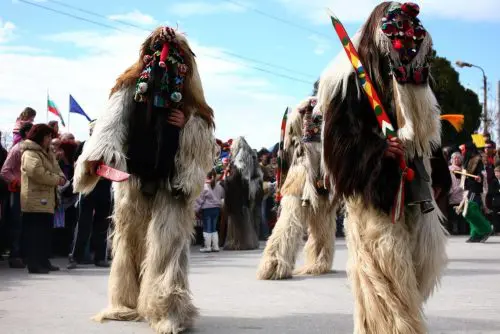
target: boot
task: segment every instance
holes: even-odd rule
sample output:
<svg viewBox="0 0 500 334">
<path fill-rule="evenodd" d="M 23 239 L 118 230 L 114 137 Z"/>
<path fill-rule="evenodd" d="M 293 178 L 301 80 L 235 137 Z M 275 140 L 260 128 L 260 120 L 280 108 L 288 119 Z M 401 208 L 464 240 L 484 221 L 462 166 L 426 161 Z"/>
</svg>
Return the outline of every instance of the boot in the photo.
<svg viewBox="0 0 500 334">
<path fill-rule="evenodd" d="M 203 233 L 204 239 L 204 247 L 200 249 L 200 252 L 205 253 L 210 252 L 212 251 L 211 246 L 212 239 L 210 233 L 205 233 L 205 232 Z"/>
<path fill-rule="evenodd" d="M 219 252 L 219 239 L 218 232 L 213 232 L 212 234 L 211 232 L 212 242 L 212 251 L 215 252 Z"/>
</svg>

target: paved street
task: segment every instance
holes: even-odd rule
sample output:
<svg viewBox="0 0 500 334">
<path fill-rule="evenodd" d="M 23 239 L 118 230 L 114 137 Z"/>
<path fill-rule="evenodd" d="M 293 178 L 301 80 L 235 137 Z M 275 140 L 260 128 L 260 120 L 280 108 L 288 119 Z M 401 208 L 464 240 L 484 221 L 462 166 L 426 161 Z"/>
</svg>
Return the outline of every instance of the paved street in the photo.
<svg viewBox="0 0 500 334">
<path fill-rule="evenodd" d="M 257 281 L 254 276 L 262 250 L 247 252 L 223 252 L 216 254 L 200 254 L 197 247 L 192 249 L 192 263 L 190 280 L 196 304 L 202 313 L 192 333 L 244 334 L 249 333 L 294 333 L 298 334 L 327 333 L 352 333 L 352 311 L 353 305 L 345 270 L 347 250 L 343 240 L 339 240 L 334 265 L 335 273 L 320 277 L 297 277 L 292 280 L 279 282 Z M 108 270 L 90 266 L 70 272 L 66 270 L 44 276 L 28 275 L 26 271 L 9 269 L 4 261 L 0 265 L 0 334 L 46 334 L 141 333 L 153 333 L 146 323 L 111 322 L 100 324 L 91 321 L 90 317 L 106 305 L 106 294 Z M 426 308 L 431 333 L 500 333 L 500 237 L 490 238 L 486 244 L 466 244 L 464 238 L 455 237 L 450 239 L 448 250 L 450 262 L 438 294 L 431 299 Z M 65 266 L 65 259 L 53 261 L 58 265 Z"/>
</svg>

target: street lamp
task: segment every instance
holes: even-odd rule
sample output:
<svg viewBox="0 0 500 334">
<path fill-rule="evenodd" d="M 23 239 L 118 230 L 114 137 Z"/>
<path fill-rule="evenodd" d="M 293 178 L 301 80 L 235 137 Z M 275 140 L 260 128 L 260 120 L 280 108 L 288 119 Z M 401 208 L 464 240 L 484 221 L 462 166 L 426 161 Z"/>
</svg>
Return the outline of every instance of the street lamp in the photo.
<svg viewBox="0 0 500 334">
<path fill-rule="evenodd" d="M 488 118 L 487 103 L 487 78 L 484 70 L 482 67 L 469 63 L 458 60 L 457 62 L 456 60 L 456 65 L 461 68 L 466 67 L 473 67 L 478 68 L 482 71 L 483 75 L 483 82 L 484 88 L 483 86 L 484 101 L 483 105 L 484 119 L 484 132 L 488 133 L 489 122 Z"/>
</svg>

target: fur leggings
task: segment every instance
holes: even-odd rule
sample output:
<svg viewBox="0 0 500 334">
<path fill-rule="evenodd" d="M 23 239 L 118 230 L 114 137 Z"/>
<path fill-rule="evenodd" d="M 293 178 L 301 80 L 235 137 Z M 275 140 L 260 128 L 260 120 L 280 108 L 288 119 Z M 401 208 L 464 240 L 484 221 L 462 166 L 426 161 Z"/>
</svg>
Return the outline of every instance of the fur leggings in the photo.
<svg viewBox="0 0 500 334">
<path fill-rule="evenodd" d="M 94 318 L 100 321 L 106 319 L 135 321 L 134 320 L 146 319 L 157 333 L 168 334 L 178 333 L 191 326 L 198 310 L 193 306 L 188 283 L 188 255 L 194 215 L 191 204 L 172 198 L 169 193 L 159 192 L 154 198 L 148 199 L 143 196 L 132 180 L 117 185 L 115 196 L 115 210 L 113 216 L 115 231 L 113 238 L 113 261 L 108 286 L 109 306 Z"/>
<path fill-rule="evenodd" d="M 320 275 L 330 271 L 333 263 L 335 246 L 334 248 L 336 226 L 335 211 L 326 199 L 321 197 L 318 209 L 315 213 L 311 207 L 303 207 L 300 198 L 296 196 L 285 196 L 281 203 L 281 214 L 266 245 L 257 274 L 258 279 L 267 280 L 274 280 L 291 278 L 294 270 L 297 255 L 306 228 L 308 228 L 308 239 L 304 249 L 306 261 L 304 267 L 296 271 L 295 274 L 304 275 Z"/>
<path fill-rule="evenodd" d="M 355 334 L 423 334 L 428 332 L 423 317 L 423 304 L 432 293 L 438 283 L 447 260 L 445 247 L 446 235 L 440 222 L 438 209 L 426 215 L 406 213 L 406 221 L 393 224 L 390 217 L 365 204 L 359 199 L 354 199 L 347 202 L 346 238 L 349 253 L 348 272 L 355 300 Z"/>
</svg>

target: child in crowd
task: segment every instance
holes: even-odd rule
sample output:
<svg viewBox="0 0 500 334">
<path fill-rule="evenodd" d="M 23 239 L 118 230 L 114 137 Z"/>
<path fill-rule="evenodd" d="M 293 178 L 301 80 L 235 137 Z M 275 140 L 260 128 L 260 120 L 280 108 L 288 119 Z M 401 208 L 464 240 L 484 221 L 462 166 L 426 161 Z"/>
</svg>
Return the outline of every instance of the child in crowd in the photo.
<svg viewBox="0 0 500 334">
<path fill-rule="evenodd" d="M 22 140 L 21 134 L 20 136 L 19 131 L 24 124 L 29 123 L 33 123 L 36 116 L 36 111 L 30 107 L 26 107 L 16 120 L 16 122 L 13 131 L 13 146 Z"/>
<path fill-rule="evenodd" d="M 215 170 L 208 173 L 204 188 L 201 194 L 195 204 L 195 212 L 202 217 L 203 225 L 204 247 L 200 249 L 200 252 L 212 252 L 210 251 L 219 252 L 219 236 L 216 228 L 218 219 L 219 219 L 224 196 L 224 189 L 217 180 L 217 176 Z"/>
</svg>

